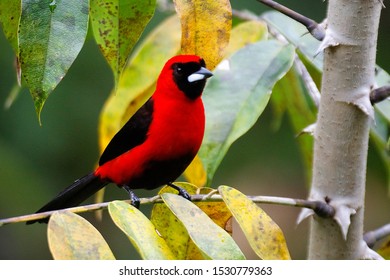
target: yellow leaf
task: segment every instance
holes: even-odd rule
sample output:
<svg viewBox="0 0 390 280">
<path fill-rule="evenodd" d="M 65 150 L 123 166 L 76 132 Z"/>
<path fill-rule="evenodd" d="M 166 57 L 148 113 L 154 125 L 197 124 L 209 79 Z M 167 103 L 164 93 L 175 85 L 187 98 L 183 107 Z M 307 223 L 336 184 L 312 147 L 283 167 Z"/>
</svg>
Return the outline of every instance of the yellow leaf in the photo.
<svg viewBox="0 0 390 280">
<path fill-rule="evenodd" d="M 54 259 L 59 260 L 113 260 L 115 259 L 109 247 L 104 239 L 96 228 L 92 226 L 89 222 L 80 216 L 70 212 L 63 211 L 52 214 L 48 226 L 48 239 L 49 247 Z"/>
<path fill-rule="evenodd" d="M 155 260 L 160 259 L 158 260 L 174 259 L 174 256 L 163 238 L 157 233 L 155 228 L 151 222 L 144 214 L 134 207 L 122 201 L 115 201 L 110 203 L 108 207 L 109 213 L 114 222 L 127 236 L 140 254 L 143 259 Z"/>
<path fill-rule="evenodd" d="M 168 209 L 165 204 L 161 203 L 162 204 L 154 204 L 151 215 L 151 222 L 153 223 L 157 230 L 165 240 L 167 244 L 170 248 L 176 259 L 182 260 L 186 259 L 189 237 L 184 227 L 177 219 Z M 160 194 L 169 191 L 169 188 L 164 188 L 158 193 Z M 183 185 L 178 185 L 181 187 Z"/>
<path fill-rule="evenodd" d="M 184 198 L 180 196 L 169 193 L 165 193 L 161 195 L 164 202 L 185 227 L 191 239 L 200 250 L 205 259 L 245 259 L 245 257 L 238 246 L 230 235 L 223 229 L 217 225 L 197 206 Z"/>
<path fill-rule="evenodd" d="M 205 170 L 201 161 L 198 155 L 197 155 L 192 162 L 187 168 L 184 173 L 185 178 L 189 181 L 188 182 L 200 187 L 204 186 L 206 184 L 206 180 L 207 178 Z"/>
<path fill-rule="evenodd" d="M 152 209 L 151 220 L 160 234 L 166 241 L 172 252 L 173 252 L 177 259 L 204 259 L 204 257 L 197 247 L 192 242 L 184 226 L 168 208 L 165 204 L 155 204 Z M 224 229 L 232 216 L 224 202 L 197 202 L 196 205 L 203 211 L 218 225 Z M 186 190 L 189 194 L 201 193 L 206 194 L 213 190 L 209 188 L 198 188 L 192 184 L 175 182 L 175 184 Z M 159 193 L 160 195 L 164 193 L 172 192 L 172 188 L 168 187 L 163 187 Z"/>
<path fill-rule="evenodd" d="M 205 213 L 218 225 L 230 234 L 232 233 L 230 226 L 230 222 L 232 217 L 232 214 L 224 202 L 217 202 L 213 201 L 215 202 L 196 202 L 195 204 Z M 202 188 L 198 190 L 199 195 L 200 194 L 209 194 L 211 191 L 215 191 L 215 189 L 209 188 Z"/>
<path fill-rule="evenodd" d="M 240 49 L 240 48 L 244 47 L 248 44 L 256 42 L 260 40 L 267 39 L 268 35 L 268 31 L 267 26 L 264 22 L 260 21 L 246 21 L 235 26 L 232 30 L 229 44 L 226 50 L 226 56 L 229 56 Z"/>
<path fill-rule="evenodd" d="M 207 68 L 212 70 L 222 60 L 225 55 L 225 49 L 228 44 L 230 35 L 232 14 L 231 8 L 229 0 L 174 0 L 176 10 L 181 20 L 182 32 L 182 53 L 189 54 L 195 54 L 200 56 L 205 59 Z"/>
<path fill-rule="evenodd" d="M 384 259 L 389 260 L 390 260 L 390 238 L 385 238 L 383 242 L 382 242 L 377 250 L 377 251 Z"/>
<path fill-rule="evenodd" d="M 277 224 L 259 207 L 243 194 L 235 189 L 227 186 L 220 186 L 218 189 L 222 197 L 243 231 L 251 247 L 258 256 L 262 259 L 267 260 L 290 259 L 289 253 L 283 233 Z"/>
</svg>

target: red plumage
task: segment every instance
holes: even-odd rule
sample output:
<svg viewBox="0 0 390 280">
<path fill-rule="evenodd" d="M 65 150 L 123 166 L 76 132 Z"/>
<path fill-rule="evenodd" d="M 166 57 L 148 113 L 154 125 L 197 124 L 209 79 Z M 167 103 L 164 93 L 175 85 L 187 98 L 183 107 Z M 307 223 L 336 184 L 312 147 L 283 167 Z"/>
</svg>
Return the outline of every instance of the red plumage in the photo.
<svg viewBox="0 0 390 280">
<path fill-rule="evenodd" d="M 77 205 L 83 201 L 110 182 L 125 188 L 133 199 L 138 199 L 130 189 L 153 189 L 165 184 L 170 184 L 181 175 L 196 155 L 200 147 L 203 138 L 205 123 L 204 110 L 201 95 L 207 78 L 213 75 L 206 69 L 203 59 L 194 55 L 179 55 L 168 60 L 161 72 L 157 82 L 156 89 L 152 96 L 129 120 L 110 142 L 100 158 L 99 165 L 95 172 L 91 173 L 76 181 L 47 204 L 36 212 L 42 212 L 60 209 Z M 187 195 L 180 189 L 172 184 L 174 188 L 179 189 L 179 193 Z M 39 221 L 46 222 L 47 218 Z"/>
</svg>

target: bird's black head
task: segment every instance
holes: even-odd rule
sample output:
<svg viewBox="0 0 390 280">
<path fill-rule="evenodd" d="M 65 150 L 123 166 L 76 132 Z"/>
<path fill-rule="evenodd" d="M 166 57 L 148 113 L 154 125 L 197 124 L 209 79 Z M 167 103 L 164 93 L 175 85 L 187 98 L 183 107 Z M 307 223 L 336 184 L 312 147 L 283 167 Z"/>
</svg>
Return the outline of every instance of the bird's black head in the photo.
<svg viewBox="0 0 390 280">
<path fill-rule="evenodd" d="M 191 55 L 183 55 L 175 57 L 174 61 L 172 62 L 171 67 L 173 75 L 173 79 L 176 84 L 180 90 L 184 92 L 187 97 L 191 99 L 195 99 L 201 95 L 206 83 L 206 79 L 213 75 L 206 67 L 204 60 L 197 56 Z"/>
</svg>

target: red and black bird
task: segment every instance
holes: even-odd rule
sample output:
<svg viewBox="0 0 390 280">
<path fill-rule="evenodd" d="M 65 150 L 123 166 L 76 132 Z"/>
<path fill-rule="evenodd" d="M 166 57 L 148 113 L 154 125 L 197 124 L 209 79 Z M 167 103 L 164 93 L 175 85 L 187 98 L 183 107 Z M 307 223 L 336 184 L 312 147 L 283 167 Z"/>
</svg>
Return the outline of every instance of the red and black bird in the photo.
<svg viewBox="0 0 390 280">
<path fill-rule="evenodd" d="M 200 147 L 204 134 L 205 122 L 204 109 L 201 97 L 207 79 L 213 75 L 207 68 L 203 59 L 194 55 L 179 55 L 170 59 L 163 68 L 157 81 L 156 89 L 151 97 L 127 122 L 112 139 L 100 157 L 99 166 L 95 171 L 77 180 L 48 203 L 38 210 L 37 213 L 62 209 L 78 205 L 109 183 L 114 183 L 118 186 L 124 188 L 129 194 L 133 205 L 139 207 L 139 200 L 132 190 L 137 189 L 154 189 L 166 184 L 178 190 L 180 195 L 191 198 L 184 190 L 171 183 L 180 176 L 195 157 Z M 47 222 L 48 218 L 37 221 Z"/>
</svg>

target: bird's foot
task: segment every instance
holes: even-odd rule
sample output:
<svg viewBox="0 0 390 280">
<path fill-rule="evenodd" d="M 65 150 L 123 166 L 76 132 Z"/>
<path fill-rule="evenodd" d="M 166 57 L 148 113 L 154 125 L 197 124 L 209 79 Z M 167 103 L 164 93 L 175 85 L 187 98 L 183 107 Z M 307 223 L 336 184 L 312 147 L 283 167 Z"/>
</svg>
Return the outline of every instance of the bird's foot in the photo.
<svg viewBox="0 0 390 280">
<path fill-rule="evenodd" d="M 179 192 L 179 195 L 188 200 L 191 201 L 191 195 L 184 189 L 170 182 L 169 184 L 168 182 L 168 186 L 169 186 L 175 189 Z"/>
<path fill-rule="evenodd" d="M 138 209 L 139 209 L 140 205 L 140 201 L 139 197 L 135 194 L 133 190 L 131 190 L 129 186 L 125 185 L 122 187 L 128 192 L 130 200 L 131 200 L 131 205 Z"/>
</svg>

